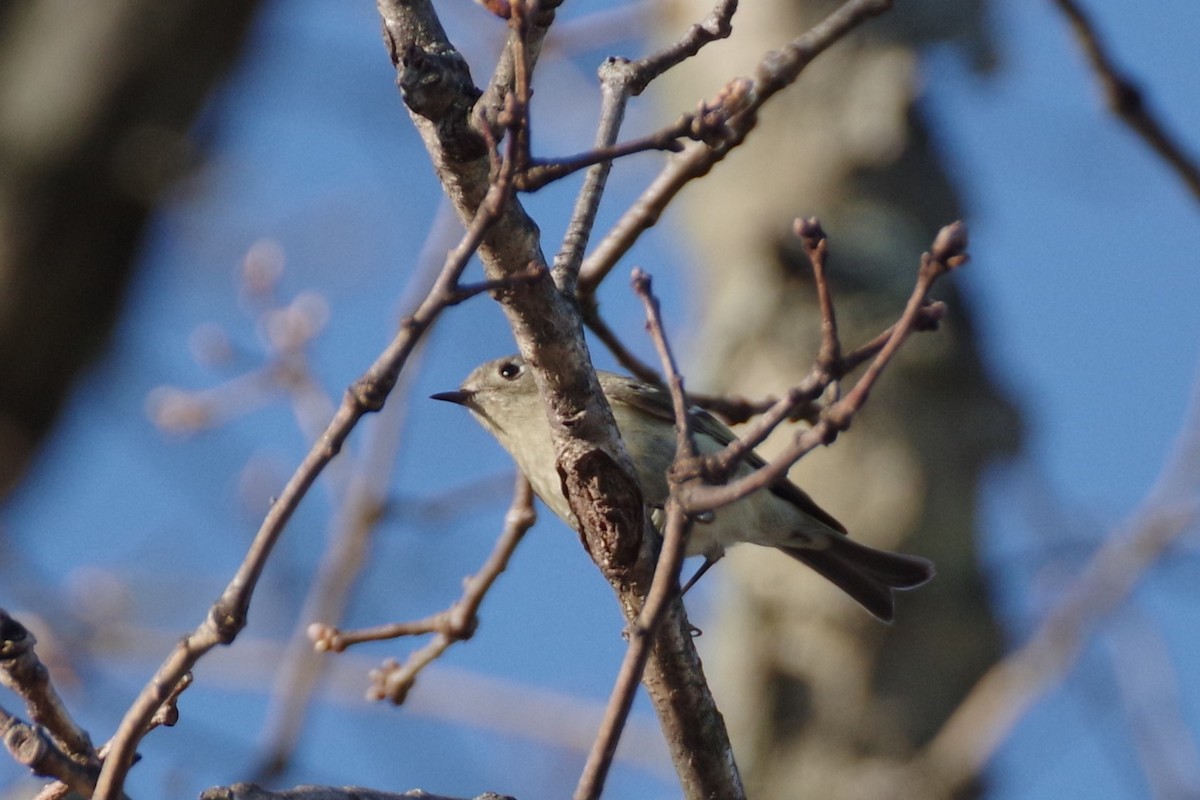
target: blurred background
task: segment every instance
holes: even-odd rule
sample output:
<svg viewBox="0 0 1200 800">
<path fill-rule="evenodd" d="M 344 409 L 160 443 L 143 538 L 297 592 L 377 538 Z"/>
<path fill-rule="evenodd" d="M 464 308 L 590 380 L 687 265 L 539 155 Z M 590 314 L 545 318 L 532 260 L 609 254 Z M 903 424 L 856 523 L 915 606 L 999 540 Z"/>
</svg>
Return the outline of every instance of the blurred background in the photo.
<svg viewBox="0 0 1200 800">
<path fill-rule="evenodd" d="M 635 264 L 651 272 L 691 387 L 763 397 L 801 376 L 814 355 L 810 281 L 787 231 L 796 216 L 819 216 L 829 234 L 846 342 L 866 340 L 897 317 L 934 230 L 960 216 L 970 224 L 972 261 L 943 293 L 955 313 L 943 332 L 919 337 L 851 433 L 798 466 L 797 476 L 819 501 L 866 540 L 935 557 L 940 581 L 900 600 L 897 626 L 884 630 L 786 560 L 749 552 L 720 565 L 687 601 L 753 797 L 873 796 L 843 773 L 813 778 L 812 757 L 849 769 L 833 747 L 900 764 L 928 740 L 988 666 L 1036 632 L 1102 542 L 1146 518 L 1147 497 L 1178 445 L 1195 392 L 1200 336 L 1200 206 L 1183 182 L 1105 108 L 1096 81 L 1054 4 L 1029 0 L 978 5 L 906 2 L 827 54 L 768 113 L 746 147 L 668 212 L 600 289 L 606 322 L 644 359 L 653 356 L 627 276 Z M 0 12 L 0 343 L 4 506 L 0 510 L 0 605 L 30 627 L 70 707 L 98 743 L 108 738 L 141 685 L 226 585 L 267 508 L 350 383 L 370 364 L 431 280 L 459 233 L 400 99 L 371 3 L 276 0 L 221 14 L 194 2 L 147 12 L 132 3 L 65 12 L 58 3 L 17 3 Z M 313 660 L 294 639 L 320 601 L 352 627 L 424 617 L 449 605 L 489 552 L 510 498 L 512 463 L 460 410 L 425 398 L 455 386 L 476 363 L 514 349 L 500 310 L 484 296 L 445 314 L 382 414 L 366 420 L 302 506 L 272 558 L 241 638 L 200 662 L 176 727 L 147 735 L 128 787 L 132 797 L 193 796 L 205 787 L 252 779 L 278 786 L 319 783 L 469 795 L 489 790 L 526 798 L 565 795 L 573 788 L 624 649 L 620 611 L 574 535 L 546 511 L 484 603 L 479 633 L 432 665 L 400 709 L 364 700 L 368 669 L 419 647 L 419 641 L 384 642 Z M 1200 568 L 1191 521 L 1200 472 L 1183 469 L 1151 499 L 1185 519 L 1183 533 L 1152 565 L 990 759 L 979 790 L 992 799 L 1184 797 L 1200 795 L 1200 650 L 1194 624 Z M 562 156 L 589 148 L 599 108 L 595 69 L 606 55 L 640 55 L 704 14 L 703 4 L 565 4 L 535 76 L 534 153 Z M 1197 155 L 1200 9 L 1185 0 L 1142 6 L 1095 0 L 1088 7 L 1118 63 L 1139 80 L 1153 112 Z M 771 17 L 770 3 L 739 12 L 732 37 L 632 103 L 623 139 L 649 131 L 700 102 L 832 7 L 816 1 Z M 608 797 L 673 797 L 679 794 L 651 709 L 639 699 L 610 784 Z M 504 23 L 465 1 L 438 10 L 483 85 L 503 41 Z M 597 239 L 639 194 L 663 161 L 650 153 L 617 164 L 597 224 Z M 578 177 L 523 198 L 552 255 L 567 220 Z M 0 788 L 7 797 L 33 794 L 23 769 L 0 757 Z M 823 688 L 829 672 L 853 672 L 855 686 Z M 332 563 L 357 578 L 340 594 Z M 595 343 L 597 366 L 617 366 Z"/>
</svg>

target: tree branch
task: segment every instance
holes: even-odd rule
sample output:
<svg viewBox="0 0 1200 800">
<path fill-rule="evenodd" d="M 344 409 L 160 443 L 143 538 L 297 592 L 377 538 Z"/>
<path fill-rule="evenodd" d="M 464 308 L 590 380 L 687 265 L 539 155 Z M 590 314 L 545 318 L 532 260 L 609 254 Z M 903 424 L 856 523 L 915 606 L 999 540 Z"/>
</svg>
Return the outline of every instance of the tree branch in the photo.
<svg viewBox="0 0 1200 800">
<path fill-rule="evenodd" d="M 980 773 L 1009 733 L 1039 697 L 1064 677 L 1099 622 L 1125 602 L 1148 570 L 1178 538 L 1195 526 L 1200 510 L 1200 383 L 1193 390 L 1191 405 L 1171 457 L 1130 521 L 1107 537 L 1027 642 L 987 671 L 911 765 L 912 781 L 931 780 L 948 789 L 967 785 Z"/>
<path fill-rule="evenodd" d="M 1182 147 L 1149 109 L 1145 96 L 1134 80 L 1120 72 L 1109 54 L 1093 24 L 1077 0 L 1053 0 L 1066 17 L 1105 95 L 1109 107 L 1115 115 L 1132 128 L 1168 165 L 1179 177 L 1196 199 L 1200 201 L 1200 166 L 1186 154 Z"/>
<path fill-rule="evenodd" d="M 449 255 L 436 283 L 411 317 L 406 318 L 398 335 L 370 367 L 347 391 L 332 420 L 294 473 L 267 514 L 237 572 L 201 624 L 182 639 L 134 701 L 119 726 L 96 786 L 95 800 L 117 800 L 138 743 L 148 730 L 154 714 L 196 662 L 217 645 L 231 643 L 245 625 L 250 600 L 270 553 L 299 504 L 321 472 L 337 454 L 353 428 L 365 414 L 381 408 L 421 336 L 446 307 L 454 302 L 458 277 L 490 228 L 497 223 L 511 190 L 511 166 L 488 185 L 477 211 L 459 245 Z"/>
<path fill-rule="evenodd" d="M 738 79 L 727 85 L 714 100 L 703 105 L 693 117 L 711 133 L 704 143 L 693 144 L 664 167 L 637 201 L 626 212 L 582 265 L 579 279 L 581 295 L 593 293 L 610 271 L 647 229 L 653 226 L 670 201 L 692 180 L 706 174 L 733 149 L 741 144 L 755 125 L 758 111 L 773 95 L 797 79 L 809 62 L 863 22 L 888 10 L 891 6 L 890 0 L 848 0 L 810 30 L 780 50 L 768 54 L 761 60 L 754 80 Z"/>
<path fill-rule="evenodd" d="M 641 491 L 589 359 L 576 304 L 547 279 L 517 286 L 497 293 L 522 355 L 530 367 L 546 407 L 564 490 L 591 556 L 615 590 L 627 620 L 636 620 L 653 576 L 655 557 L 653 537 L 645 537 Z M 422 57 L 422 52 L 440 58 L 456 52 L 440 31 L 428 0 L 379 0 L 379 6 L 401 86 L 420 85 L 434 88 L 413 96 L 422 103 L 418 109 L 405 93 L 406 101 L 444 187 L 462 218 L 472 217 L 489 167 L 487 153 L 469 154 L 459 145 L 474 87 L 460 78 L 467 69 Z M 703 757 L 705 753 L 728 750 L 727 736 L 702 675 L 683 610 L 669 611 L 649 659 L 644 681 L 661 719 L 682 736 L 670 742 L 673 760 L 687 796 L 736 798 L 742 794 L 725 767 Z M 537 228 L 514 197 L 484 239 L 478 252 L 489 280 L 507 277 L 533 264 L 544 265 Z M 524 99 L 509 97 L 513 116 L 524 114 Z M 418 74 L 424 65 L 430 69 L 428 83 Z M 457 97 L 439 96 L 455 84 Z M 462 121 L 444 118 L 461 114 Z"/>
<path fill-rule="evenodd" d="M 678 589 L 678 577 L 683 560 L 691 521 L 674 500 L 668 500 L 663 531 L 663 544 L 645 602 L 638 617 L 629 627 L 629 643 L 606 709 L 606 714 L 575 791 L 574 800 L 596 800 L 600 796 L 653 642 L 669 605 L 683 606 Z M 682 380 L 676 368 L 662 326 L 658 302 L 652 295 L 650 278 L 640 270 L 634 270 L 633 284 L 646 309 L 647 323 L 669 379 L 676 411 L 678 439 L 676 460 L 694 460 L 696 450 L 689 425 Z M 718 754 L 706 753 L 703 758 L 718 757 L 730 772 L 729 780 L 742 789 L 731 747 Z M 664 730 L 669 739 L 680 738 L 682 731 Z"/>
<path fill-rule="evenodd" d="M 440 656 L 455 643 L 471 639 L 478 625 L 478 611 L 486 595 L 499 576 L 504 572 L 514 551 L 536 520 L 532 490 L 524 476 L 518 475 L 504 529 L 488 559 L 476 574 L 465 581 L 463 594 L 451 607 L 423 620 L 344 632 L 328 625 L 314 624 L 309 628 L 309 637 L 317 650 L 341 652 L 353 644 L 430 633 L 438 634 L 433 641 L 411 655 L 403 665 L 390 660 L 380 669 L 372 673 L 374 685 L 368 693 L 370 699 L 387 699 L 397 705 L 403 703 L 421 671 Z"/>
</svg>

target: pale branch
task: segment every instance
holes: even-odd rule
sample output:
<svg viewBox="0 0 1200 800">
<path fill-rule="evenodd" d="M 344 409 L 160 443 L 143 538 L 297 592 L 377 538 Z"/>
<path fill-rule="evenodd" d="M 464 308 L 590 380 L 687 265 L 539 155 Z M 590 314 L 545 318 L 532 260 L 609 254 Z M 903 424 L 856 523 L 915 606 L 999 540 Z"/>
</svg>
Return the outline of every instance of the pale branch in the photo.
<svg viewBox="0 0 1200 800">
<path fill-rule="evenodd" d="M 68 756 L 43 728 L 23 722 L 0 707 L 0 738 L 14 761 L 27 768 L 36 775 L 54 779 L 59 784 L 84 797 L 90 796 L 100 764 L 93 759 L 92 763 L 82 763 Z"/>
<path fill-rule="evenodd" d="M 634 70 L 633 95 L 640 95 L 650 83 L 670 69 L 697 54 L 705 45 L 729 37 L 732 31 L 732 18 L 738 7 L 738 0 L 717 0 L 716 4 L 704 19 L 692 25 L 679 40 L 651 54 L 632 62 Z"/>
<path fill-rule="evenodd" d="M 1194 390 L 1191 405 L 1171 456 L 1133 518 L 1104 541 L 1025 644 L 987 671 L 912 764 L 913 780 L 933 780 L 946 788 L 965 786 L 976 778 L 1033 703 L 1064 677 L 1099 623 L 1125 602 L 1146 573 L 1185 532 L 1194 529 L 1200 511 L 1200 390 Z"/>
<path fill-rule="evenodd" d="M 1103 43 L 1094 25 L 1077 0 L 1053 0 L 1067 18 L 1072 30 L 1080 44 L 1092 70 L 1100 84 L 1112 112 L 1138 134 L 1154 152 L 1158 154 L 1179 177 L 1196 199 L 1200 201 L 1200 166 L 1184 149 L 1166 127 L 1150 110 L 1144 93 L 1133 79 L 1121 72 Z"/>
<path fill-rule="evenodd" d="M 305 716 L 330 662 L 313 648 L 308 635 L 309 624 L 316 619 L 339 624 L 363 569 L 369 562 L 370 544 L 388 511 L 393 471 L 397 468 L 407 403 L 391 401 L 376 417 L 358 456 L 347 460 L 347 450 L 343 450 L 342 461 L 349 474 L 343 491 L 335 498 L 336 510 L 329 525 L 326 549 L 322 554 L 293 629 L 285 646 L 272 685 L 270 702 L 260 738 L 263 743 L 254 777 L 260 779 L 274 778 L 286 769 L 304 730 Z M 403 290 L 400 308 L 412 306 L 431 289 L 441 271 L 445 256 L 462 233 L 443 202 L 420 250 L 414 274 Z M 407 399 L 406 383 L 412 384 L 413 361 L 403 373 L 392 395 Z M 466 287 L 459 283 L 455 296 L 461 301 Z"/>
<path fill-rule="evenodd" d="M 32 721 L 42 727 L 66 756 L 85 765 L 98 766 L 95 749 L 87 732 L 74 721 L 53 684 L 49 672 L 35 652 L 36 639 L 32 633 L 4 610 L 0 608 L 0 683 L 21 698 Z"/>
<path fill-rule="evenodd" d="M 913 330 L 934 284 L 939 277 L 965 263 L 967 239 L 965 226 L 959 221 L 941 229 L 937 235 L 930 252 L 923 254 L 915 286 L 904 311 L 887 342 L 846 396 L 825 408 L 816 424 L 798 434 L 791 444 L 765 466 L 731 482 L 719 485 L 689 486 L 681 490 L 681 502 L 690 514 L 707 512 L 732 503 L 781 479 L 795 462 L 816 447 L 829 444 L 845 429 L 866 401 L 878 378 Z M 740 437 L 722 451 L 706 457 L 709 473 L 719 479 L 728 475 L 740 461 L 786 415 L 782 400 Z M 818 365 L 800 387 L 821 387 L 820 369 Z"/>
<path fill-rule="evenodd" d="M 691 521 L 673 499 L 667 502 L 662 547 L 650 586 L 640 613 L 629 627 L 629 642 L 606 708 L 605 716 L 575 790 L 574 800 L 597 800 L 600 796 L 655 637 L 670 603 L 680 603 L 678 576 L 684 559 Z M 677 419 L 677 461 L 695 460 L 696 450 L 688 420 L 683 384 L 670 351 L 662 325 L 658 303 L 652 294 L 650 277 L 635 268 L 632 285 L 646 307 L 647 325 L 659 351 L 670 386 Z M 730 777 L 741 788 L 731 749 L 721 754 L 729 765 Z M 672 731 L 665 731 L 670 738 Z"/>
<path fill-rule="evenodd" d="M 620 146 L 616 142 L 630 97 L 640 94 L 648 84 L 668 68 L 697 53 L 705 44 L 728 36 L 731 30 L 730 19 L 736 8 L 736 0 L 718 0 L 718 5 L 705 20 L 693 26 L 679 42 L 659 52 L 633 62 L 619 58 L 609 58 L 601 66 L 598 72 L 601 84 L 601 113 L 593 150 L 563 164 L 538 166 L 548 176 L 559 177 L 583 166 L 593 165 L 577 198 L 571 221 L 554 264 L 555 282 L 561 291 L 575 296 L 579 271 L 613 161 L 617 157 L 652 149 L 678 152 L 682 147 L 678 139 L 688 133 L 690 127 L 686 119 L 661 131 Z M 538 177 L 533 173 L 523 176 L 530 185 L 521 187 L 531 191 Z"/>
<path fill-rule="evenodd" d="M 1145 517 L 1135 522 L 1133 528 L 1111 536 L 1098 550 L 1060 601 L 1023 646 L 990 668 L 976 684 L 911 767 L 917 773 L 933 777 L 937 785 L 951 788 L 969 785 L 979 775 L 1004 740 L 1037 699 L 1064 677 L 1098 622 L 1124 602 L 1147 570 L 1177 538 L 1195 525 L 1200 507 L 1194 502 L 1185 506 L 1147 509 Z"/>
<path fill-rule="evenodd" d="M 36 800 L 58 800 L 72 792 L 86 797 L 91 795 L 111 744 L 94 749 L 88 734 L 74 722 L 51 682 L 47 669 L 36 655 L 34 635 L 0 608 L 0 682 L 22 698 L 34 725 L 27 724 L 0 708 L 0 737 L 15 760 L 31 769 L 36 775 L 56 779 L 37 793 Z M 191 682 L 189 674 L 177 684 L 177 690 L 166 697 L 151 719 L 151 726 L 173 725 L 177 719 L 176 700 L 179 692 Z"/>
<path fill-rule="evenodd" d="M 421 790 L 416 790 L 400 793 L 387 792 L 360 787 L 300 786 L 292 789 L 272 791 L 251 783 L 240 783 L 225 787 L 213 787 L 201 793 L 200 800 L 514 800 L 509 796 L 486 792 L 473 798 L 460 798 L 431 794 Z"/>
<path fill-rule="evenodd" d="M 691 181 L 706 174 L 733 149 L 740 145 L 755 125 L 758 111 L 773 95 L 797 79 L 809 62 L 863 22 L 888 10 L 891 6 L 890 0 L 848 0 L 815 26 L 780 50 L 768 54 L 760 61 L 754 80 L 738 79 L 728 84 L 714 100 L 703 105 L 695 116 L 711 134 L 705 142 L 692 144 L 681 154 L 670 161 L 585 260 L 580 270 L 579 291 L 581 295 L 593 293 L 611 270 L 647 229 L 653 226 L 672 199 Z"/>
<path fill-rule="evenodd" d="M 170 727 L 175 726 L 179 716 L 177 702 L 179 697 L 193 682 L 193 674 L 189 672 L 177 683 L 170 695 L 166 698 L 153 715 L 148 730 L 161 726 Z M 62 800 L 78 793 L 74 787 L 60 779 L 44 786 L 32 800 Z M 112 739 L 96 750 L 100 763 L 106 759 L 111 748 Z M 99 765 L 95 771 L 89 771 L 90 780 L 88 794 L 94 790 L 99 771 Z"/>
<path fill-rule="evenodd" d="M 433 288 L 401 326 L 401 330 L 368 370 L 347 389 L 341 404 L 323 434 L 316 441 L 269 510 L 237 572 L 200 625 L 181 640 L 127 710 L 111 742 L 111 750 L 100 773 L 94 797 L 98 800 L 117 800 L 138 743 L 147 732 L 158 709 L 199 659 L 218 645 L 231 643 L 246 624 L 249 604 L 266 561 L 298 505 L 322 471 L 337 454 L 362 416 L 381 408 L 421 336 L 452 301 L 459 276 L 489 230 L 498 220 L 511 192 L 511 158 L 504 160 L 510 167 L 490 183 L 472 221 L 457 247 L 451 251 Z"/>
<path fill-rule="evenodd" d="M 1182 713 L 1187 706 L 1183 699 L 1181 675 L 1172 660 L 1161 625 L 1130 602 L 1117 616 L 1110 635 L 1103 637 L 1120 701 L 1124 709 L 1137 757 L 1150 789 L 1150 796 L 1161 798 L 1183 798 L 1200 796 L 1200 748 Z"/>
<path fill-rule="evenodd" d="M 550 279 L 512 287 L 497 295 L 545 404 L 564 492 L 578 522 L 587 550 L 615 591 L 627 620 L 636 619 L 653 576 L 654 549 L 644 535 L 644 514 L 637 480 L 590 362 L 574 298 L 564 296 Z M 379 0 L 378 4 L 402 94 L 448 196 L 461 217 L 469 219 L 478 205 L 483 182 L 491 167 L 485 141 L 467 124 L 477 94 L 465 62 L 446 38 L 429 0 Z M 703 755 L 728 750 L 727 735 L 706 685 L 696 677 L 703 673 L 683 610 L 669 611 L 648 661 L 644 682 L 661 719 L 681 734 L 668 743 L 686 796 L 740 797 L 727 766 Z M 527 268 L 530 263 L 544 264 L 539 231 L 515 197 L 480 245 L 479 254 L 487 279 L 499 279 Z"/>
<path fill-rule="evenodd" d="M 554 280 L 560 291 L 574 295 L 578 271 L 591 234 L 612 165 L 611 158 L 598 158 L 588 172 L 577 196 L 570 220 L 554 264 Z M 594 140 L 595 152 L 610 150 L 616 141 L 623 122 L 630 89 L 623 63 L 609 58 L 600 68 L 601 96 L 600 119 Z"/>
<path fill-rule="evenodd" d="M 478 611 L 489 590 L 506 568 L 516 548 L 536 519 L 532 491 L 525 477 L 518 475 L 511 506 L 506 516 L 504 529 L 488 559 L 476 574 L 465 580 L 462 596 L 447 609 L 422 620 L 343 632 L 331 626 L 320 624 L 310 625 L 309 636 L 316 650 L 339 652 L 354 644 L 431 633 L 437 634 L 432 642 L 412 654 L 403 665 L 390 661 L 372 674 L 374 685 L 367 695 L 373 699 L 387 699 L 397 705 L 403 703 L 420 672 L 454 644 L 471 638 L 478 627 Z"/>
</svg>

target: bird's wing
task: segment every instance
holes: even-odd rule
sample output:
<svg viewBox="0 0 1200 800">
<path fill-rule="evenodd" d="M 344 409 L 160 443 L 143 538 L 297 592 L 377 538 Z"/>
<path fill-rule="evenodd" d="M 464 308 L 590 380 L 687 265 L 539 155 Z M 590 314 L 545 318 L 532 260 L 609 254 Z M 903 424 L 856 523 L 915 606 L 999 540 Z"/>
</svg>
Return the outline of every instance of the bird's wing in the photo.
<svg viewBox="0 0 1200 800">
<path fill-rule="evenodd" d="M 669 393 L 661 388 L 609 373 L 601 376 L 607 393 L 647 413 L 673 424 L 675 420 L 673 404 Z M 839 521 L 823 509 L 805 492 L 785 477 L 781 477 L 769 487 L 771 492 L 782 499 L 793 504 L 808 516 L 840 533 L 847 534 L 846 529 Z M 694 406 L 688 410 L 693 432 L 708 436 L 725 448 L 738 437 L 730 428 L 704 409 Z M 761 469 L 767 462 L 753 450 L 744 457 L 744 463 L 754 470 Z"/>
</svg>

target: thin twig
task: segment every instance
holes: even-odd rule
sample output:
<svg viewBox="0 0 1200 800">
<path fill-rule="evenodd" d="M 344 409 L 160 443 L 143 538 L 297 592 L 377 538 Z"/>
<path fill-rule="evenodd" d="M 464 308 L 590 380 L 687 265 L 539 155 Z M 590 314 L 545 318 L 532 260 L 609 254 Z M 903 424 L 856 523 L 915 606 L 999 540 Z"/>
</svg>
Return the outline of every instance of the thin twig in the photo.
<svg viewBox="0 0 1200 800">
<path fill-rule="evenodd" d="M 656 53 L 633 62 L 617 58 L 607 59 L 600 68 L 601 94 L 601 113 L 593 151 L 554 165 L 540 165 L 546 177 L 531 173 L 521 177 L 529 184 L 520 186 L 528 192 L 548 181 L 588 165 L 593 165 L 578 196 L 572 218 L 554 266 L 555 283 L 563 291 L 575 295 L 578 274 L 613 160 L 621 156 L 652 149 L 678 151 L 682 148 L 677 139 L 688 134 L 692 127 L 691 120 L 685 117 L 675 124 L 648 136 L 617 146 L 616 142 L 630 97 L 638 95 L 668 68 L 697 53 L 705 44 L 728 36 L 731 30 L 730 20 L 737 6 L 737 0 L 718 0 L 718 4 L 703 21 L 692 26 L 680 41 Z"/>
<path fill-rule="evenodd" d="M 705 18 L 692 26 L 678 41 L 634 62 L 636 81 L 633 85 L 633 94 L 638 95 L 655 79 L 700 51 L 705 45 L 728 37 L 732 31 L 732 18 L 738 7 L 738 0 L 719 0 Z"/>
<path fill-rule="evenodd" d="M 413 653 L 403 665 L 390 662 L 372 675 L 374 685 L 368 695 L 373 699 L 388 699 L 395 704 L 402 704 L 420 672 L 454 644 L 472 638 L 478 624 L 478 610 L 491 587 L 506 568 L 516 548 L 536 519 L 532 491 L 526 479 L 518 474 L 511 506 L 506 516 L 505 528 L 488 559 L 477 573 L 465 581 L 462 596 L 449 608 L 423 620 L 344 632 L 327 625 L 315 624 L 309 627 L 309 636 L 317 650 L 339 652 L 354 644 L 436 632 L 436 638 L 426 646 Z"/>
<path fill-rule="evenodd" d="M 552 182 L 559 180 L 583 169 L 597 165 L 606 164 L 611 168 L 611 162 L 630 155 L 654 151 L 679 152 L 684 148 L 680 138 L 687 137 L 690 129 L 682 120 L 673 125 L 642 137 L 617 144 L 607 145 L 598 144 L 595 148 L 576 155 L 553 159 L 537 159 L 518 177 L 518 188 L 525 192 L 535 192 Z"/>
<path fill-rule="evenodd" d="M 591 234 L 612 165 L 612 156 L 597 159 L 588 172 L 578 195 L 562 244 L 554 261 L 553 273 L 556 286 L 563 292 L 574 294 L 578 271 Z M 595 137 L 595 153 L 610 151 L 619 134 L 624 119 L 626 106 L 631 92 L 627 71 L 621 68 L 622 62 L 609 60 L 599 71 L 601 83 L 601 103 L 600 118 Z"/>
<path fill-rule="evenodd" d="M 818 219 L 814 218 L 799 219 L 795 222 L 794 231 L 811 263 L 818 300 L 821 322 L 821 344 L 818 352 L 817 363 L 820 368 L 831 371 L 839 370 L 841 362 L 841 348 L 838 332 L 835 312 L 826 264 L 828 253 L 828 239 Z"/>
<path fill-rule="evenodd" d="M 98 764 L 94 748 L 88 733 L 74 721 L 53 684 L 48 671 L 37 655 L 35 648 L 37 638 L 19 622 L 0 608 L 0 683 L 22 698 L 31 720 L 44 728 L 57 745 L 67 756 L 84 764 Z"/>
<path fill-rule="evenodd" d="M 97 783 L 95 800 L 116 800 L 120 793 L 137 745 L 146 732 L 155 712 L 180 680 L 202 656 L 219 644 L 231 643 L 246 623 L 250 600 L 271 551 L 308 489 L 336 454 L 363 415 L 381 408 L 420 337 L 453 299 L 458 277 L 494 222 L 501 216 L 511 194 L 512 160 L 511 156 L 503 160 L 506 167 L 491 185 L 469 229 L 449 256 L 436 284 L 391 343 L 364 374 L 349 387 L 333 419 L 301 463 L 266 516 L 242 564 L 203 622 L 179 643 L 137 697 L 121 721 Z"/>
<path fill-rule="evenodd" d="M 876 356 L 891 339 L 897 329 L 893 324 L 874 339 L 842 357 L 840 364 L 840 371 L 844 376 Z M 912 332 L 921 332 L 936 331 L 947 314 L 947 306 L 942 301 L 933 301 L 920 308 L 912 325 Z"/>
<path fill-rule="evenodd" d="M 940 786 L 955 788 L 972 782 L 1033 703 L 1066 674 L 1099 622 L 1124 603 L 1146 572 L 1183 533 L 1194 529 L 1200 511 L 1200 381 L 1193 390 L 1190 408 L 1176 443 L 1175 450 L 1130 522 L 1107 537 L 1028 641 L 985 673 L 912 765 L 914 774 L 933 777 Z"/>
<path fill-rule="evenodd" d="M 1121 73 L 1103 44 L 1095 27 L 1077 0 L 1053 0 L 1067 18 L 1104 92 L 1110 109 L 1136 132 L 1176 173 L 1195 197 L 1200 201 L 1200 168 L 1150 110 L 1144 94 L 1133 79 Z"/>
<path fill-rule="evenodd" d="M 349 462 L 352 470 L 330 525 L 328 542 L 283 653 L 271 692 L 271 701 L 262 730 L 263 752 L 256 778 L 274 777 L 285 769 L 304 730 L 304 717 L 329 662 L 313 650 L 306 628 L 317 619 L 339 624 L 369 553 L 370 544 L 387 507 L 390 482 L 396 466 L 407 403 L 391 402 L 373 420 L 360 457 Z M 414 278 L 405 287 L 399 308 L 412 307 L 429 292 L 441 271 L 446 251 L 451 249 L 462 232 L 447 202 L 442 203 L 418 256 Z M 402 372 L 402 381 L 412 381 L 412 367 Z M 405 386 L 398 384 L 396 393 L 405 398 Z"/>
<path fill-rule="evenodd" d="M 498 291 L 538 280 L 543 276 L 544 271 L 538 263 L 531 263 L 526 271 L 502 278 L 491 280 L 486 280 L 469 284 L 460 284 L 456 287 L 451 304 L 457 305 L 480 294 Z"/>
<path fill-rule="evenodd" d="M 56 780 L 46 785 L 34 796 L 33 800 L 63 800 L 68 797 L 80 795 L 87 797 L 94 791 L 100 770 L 100 763 L 106 759 L 111 748 L 111 739 L 96 750 L 95 755 L 98 759 L 94 766 L 88 766 L 81 772 L 69 767 L 67 774 L 53 774 Z M 185 674 L 152 716 L 149 729 L 161 726 L 171 727 L 175 725 L 179 717 L 177 705 L 178 698 L 193 682 L 192 672 Z M 80 789 L 79 780 L 86 780 L 86 791 Z M 78 764 L 77 760 L 71 759 L 74 763 Z"/>
<path fill-rule="evenodd" d="M 589 295 L 581 303 L 581 313 L 584 323 L 628 372 L 639 379 L 658 386 L 664 386 L 662 378 L 655 369 L 628 349 L 599 313 L 599 308 L 593 296 Z"/>
<path fill-rule="evenodd" d="M 929 253 L 923 253 L 916 283 L 903 315 L 894 327 L 893 333 L 864 374 L 845 397 L 828 407 L 814 426 L 798 434 L 790 446 L 764 467 L 723 485 L 692 485 L 683 489 L 683 501 L 688 513 L 695 514 L 711 511 L 734 502 L 779 480 L 796 461 L 815 448 L 832 442 L 840 432 L 848 428 L 853 416 L 860 410 L 877 380 L 914 328 L 921 310 L 928 301 L 928 294 L 938 277 L 966 262 L 966 227 L 958 221 L 940 230 Z M 756 442 L 763 440 L 771 425 L 777 425 L 786 412 L 781 400 L 748 431 L 722 451 L 706 457 L 712 474 L 727 475 Z M 793 393 L 805 394 L 822 387 L 819 367 L 801 386 L 793 389 L 784 400 L 791 400 Z"/>
<path fill-rule="evenodd" d="M 592 294 L 611 270 L 647 229 L 654 225 L 667 205 L 688 182 L 707 173 L 733 149 L 740 145 L 755 124 L 757 112 L 767 100 L 797 79 L 805 67 L 818 55 L 863 22 L 888 10 L 891 0 L 849 0 L 808 31 L 780 50 L 768 54 L 760 63 L 753 81 L 741 79 L 730 82 L 712 102 L 703 106 L 696 116 L 712 134 L 709 141 L 691 145 L 680 155 L 670 161 L 586 259 L 580 270 L 579 293 Z"/>
<path fill-rule="evenodd" d="M 662 548 L 642 610 L 629 630 L 629 643 L 610 697 L 604 718 L 574 793 L 574 800 L 596 800 L 600 796 L 658 628 L 670 603 L 679 602 L 678 577 L 685 554 L 686 543 L 691 521 L 674 499 L 668 498 Z M 633 285 L 646 310 L 647 326 L 659 352 L 671 391 L 676 414 L 677 448 L 676 461 L 694 461 L 696 450 L 688 420 L 687 405 L 682 379 L 678 372 L 662 326 L 658 302 L 652 293 L 650 277 L 640 270 L 634 270 Z M 735 766 L 733 778 L 739 781 Z"/>
</svg>

